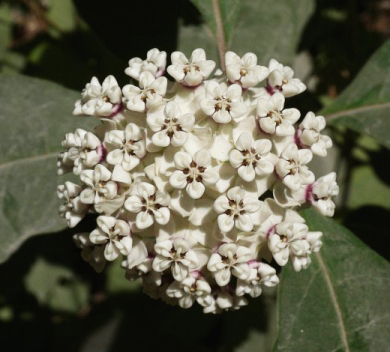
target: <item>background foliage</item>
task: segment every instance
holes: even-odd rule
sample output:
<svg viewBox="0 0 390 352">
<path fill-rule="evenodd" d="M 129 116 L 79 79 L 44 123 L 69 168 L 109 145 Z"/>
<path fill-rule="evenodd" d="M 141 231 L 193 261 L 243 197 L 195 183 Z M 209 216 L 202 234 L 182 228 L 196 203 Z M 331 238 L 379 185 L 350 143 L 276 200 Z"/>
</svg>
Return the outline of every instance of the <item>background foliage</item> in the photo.
<svg viewBox="0 0 390 352">
<path fill-rule="evenodd" d="M 255 52 L 264 66 L 271 57 L 291 66 L 309 88 L 305 93 L 287 101 L 305 113 L 311 109 L 326 116 L 336 146 L 326 162 L 315 166 L 318 176 L 336 169 L 341 189 L 335 220 L 326 219 L 311 211 L 302 212 L 312 229 L 324 229 L 324 247 L 309 269 L 296 275 L 289 265 L 282 271 L 277 304 L 275 291 L 270 290 L 241 310 L 217 316 L 206 316 L 198 309 L 185 310 L 154 301 L 141 293 L 138 284 L 125 281 L 121 270 L 112 265 L 104 274 L 97 275 L 81 258 L 71 239 L 73 233 L 89 229 L 87 220 L 73 230 L 62 230 L 65 224 L 57 215 L 55 159 L 64 134 L 91 122 L 70 116 L 74 101 L 85 84 L 94 75 L 102 79 L 109 74 L 115 75 L 121 85 L 128 81 L 123 72 L 131 56 L 144 57 L 148 49 L 155 47 L 170 52 L 178 49 L 188 53 L 197 47 L 205 48 L 210 58 L 218 60 L 215 42 L 216 24 L 211 1 L 201 0 L 144 1 L 140 2 L 79 0 L 0 0 L 0 224 L 0 343 L 3 351 L 74 351 L 171 350 L 175 345 L 190 351 L 385 351 L 389 343 L 389 268 L 390 249 L 383 244 L 389 231 L 387 221 L 390 214 L 389 140 L 390 130 L 390 0 L 219 0 L 228 47 L 240 54 L 250 51 Z"/>
</svg>

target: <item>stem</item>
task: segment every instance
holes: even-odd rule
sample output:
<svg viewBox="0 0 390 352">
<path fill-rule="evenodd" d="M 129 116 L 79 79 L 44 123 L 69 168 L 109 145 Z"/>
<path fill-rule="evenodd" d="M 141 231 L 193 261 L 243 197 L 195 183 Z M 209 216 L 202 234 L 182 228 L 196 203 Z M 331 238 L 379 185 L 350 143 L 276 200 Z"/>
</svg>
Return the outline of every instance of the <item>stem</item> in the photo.
<svg viewBox="0 0 390 352">
<path fill-rule="evenodd" d="M 223 29 L 223 25 L 221 13 L 220 11 L 219 0 L 211 0 L 213 1 L 213 5 L 216 22 L 217 38 L 217 44 L 220 61 L 220 63 L 222 71 L 225 71 L 226 68 L 225 63 L 226 43 Z"/>
</svg>

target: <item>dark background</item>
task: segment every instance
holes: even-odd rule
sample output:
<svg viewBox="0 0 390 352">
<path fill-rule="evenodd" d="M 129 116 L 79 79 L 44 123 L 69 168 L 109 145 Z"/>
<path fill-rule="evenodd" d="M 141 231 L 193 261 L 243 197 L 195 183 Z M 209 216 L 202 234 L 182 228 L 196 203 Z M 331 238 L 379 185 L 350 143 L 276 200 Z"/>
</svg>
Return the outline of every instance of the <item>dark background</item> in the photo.
<svg viewBox="0 0 390 352">
<path fill-rule="evenodd" d="M 0 265 L 0 351 L 123 351 L 133 350 L 228 351 L 242 345 L 252 332 L 272 332 L 269 309 L 275 298 L 273 292 L 249 303 L 251 307 L 219 316 L 205 316 L 198 307 L 186 311 L 149 298 L 136 287 L 127 283 L 117 284 L 115 270 L 96 275 L 81 258 L 71 239 L 71 234 L 89 227 L 87 223 L 74 230 L 31 238 L 4 264 Z M 169 53 L 177 49 L 177 38 L 180 25 L 201 25 L 201 16 L 191 2 L 182 0 L 160 1 L 151 0 L 135 1 L 112 0 L 108 1 L 74 0 L 77 11 L 76 22 L 72 30 L 64 31 L 45 17 L 45 1 L 0 1 L 12 7 L 12 39 L 6 49 L 15 56 L 0 62 L 0 71 L 25 74 L 50 80 L 80 91 L 93 75 L 102 78 L 112 73 L 122 86 L 128 79 L 123 72 L 129 59 L 135 56 L 144 57 L 150 48 L 156 47 Z M 309 53 L 313 66 L 311 74 L 317 81 L 314 92 L 306 92 L 295 100 L 296 106 L 317 110 L 336 97 L 348 85 L 370 56 L 390 35 L 390 1 L 382 0 L 317 1 L 315 13 L 306 26 L 297 51 Z M 390 258 L 389 247 L 381 246 L 380 237 L 387 234 L 386 226 L 390 211 L 371 202 L 358 206 L 350 206 L 349 198 L 352 191 L 346 188 L 335 216 L 370 246 L 386 258 Z M 378 182 L 389 185 L 389 168 L 382 162 L 389 159 L 389 152 L 381 147 L 365 150 L 370 161 L 356 157 L 354 151 L 360 142 L 359 135 L 349 131 L 344 138 L 334 140 L 349 162 L 344 176 L 347 181 L 353 177 L 354 170 L 365 163 L 369 163 Z M 59 270 L 52 291 L 40 290 L 38 278 L 31 279 L 31 272 L 40 260 L 47 264 L 65 268 L 72 274 Z M 52 296 L 57 292 L 67 299 L 73 295 L 78 303 L 66 308 Z"/>
</svg>

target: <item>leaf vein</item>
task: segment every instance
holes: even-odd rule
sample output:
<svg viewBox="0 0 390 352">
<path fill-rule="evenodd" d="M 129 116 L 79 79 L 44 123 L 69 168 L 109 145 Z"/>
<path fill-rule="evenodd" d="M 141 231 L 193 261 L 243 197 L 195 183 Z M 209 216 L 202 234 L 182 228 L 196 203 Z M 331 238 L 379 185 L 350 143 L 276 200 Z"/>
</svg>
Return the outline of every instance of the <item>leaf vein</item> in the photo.
<svg viewBox="0 0 390 352">
<path fill-rule="evenodd" d="M 334 306 L 335 311 L 338 319 L 339 324 L 340 336 L 342 344 L 346 352 L 350 352 L 345 324 L 343 318 L 339 303 L 337 297 L 331 278 L 323 260 L 321 255 L 318 251 L 315 255 L 319 263 L 321 269 L 323 273 L 325 281 L 329 291 L 331 300 Z"/>
</svg>

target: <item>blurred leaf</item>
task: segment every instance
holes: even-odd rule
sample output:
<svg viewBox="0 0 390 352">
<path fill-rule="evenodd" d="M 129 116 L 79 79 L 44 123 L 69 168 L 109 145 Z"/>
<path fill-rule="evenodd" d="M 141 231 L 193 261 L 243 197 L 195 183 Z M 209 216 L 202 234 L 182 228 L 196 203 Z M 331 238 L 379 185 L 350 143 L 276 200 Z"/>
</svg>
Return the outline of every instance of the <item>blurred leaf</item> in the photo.
<svg viewBox="0 0 390 352">
<path fill-rule="evenodd" d="M 239 14 L 240 0 L 217 0 L 217 1 L 222 19 L 224 33 L 225 39 L 228 44 L 232 36 L 235 23 Z M 212 31 L 217 38 L 217 23 L 215 11 L 213 4 L 214 0 L 190 0 L 198 9 L 202 15 L 205 21 Z"/>
<path fill-rule="evenodd" d="M 125 271 L 118 263 L 114 263 L 108 267 L 107 272 L 107 280 L 106 289 L 109 294 L 116 294 L 124 292 L 135 292 L 140 291 L 141 287 L 142 287 L 142 283 L 141 279 L 134 281 L 130 281 L 125 278 Z"/>
<path fill-rule="evenodd" d="M 390 148 L 390 120 L 389 116 L 390 112 L 390 40 L 388 40 L 370 59 L 360 72 L 352 83 L 335 101 L 319 113 L 325 115 L 329 124 L 333 124 L 345 126 L 355 131 L 369 135 L 388 148 Z"/>
<path fill-rule="evenodd" d="M 0 65 L 2 64 L 3 58 L 5 54 L 10 43 L 11 37 L 11 33 L 12 15 L 11 10 L 8 4 L 4 3 L 3 3 L 1 4 L 0 5 Z"/>
<path fill-rule="evenodd" d="M 296 274 L 290 264 L 283 268 L 278 300 L 278 316 L 279 328 L 278 337 L 274 347 L 274 351 L 327 351 L 386 351 L 390 343 L 390 337 L 388 330 L 390 319 L 387 308 L 390 304 L 390 282 L 388 278 L 390 264 L 376 253 L 367 247 L 348 230 L 334 221 L 326 218 L 311 209 L 302 212 L 310 229 L 323 231 L 323 246 L 320 253 L 312 255 L 312 264 L 308 269 Z"/>
<path fill-rule="evenodd" d="M 40 304 L 45 305 L 54 310 L 76 313 L 87 304 L 88 300 L 89 290 L 87 284 L 79 280 L 71 270 L 65 267 L 50 263 L 41 258 L 35 261 L 25 279 L 25 283 L 27 291 L 33 294 L 37 299 Z"/>
<path fill-rule="evenodd" d="M 350 209 L 355 209 L 361 206 L 368 205 L 374 205 L 386 207 L 390 207 L 390 187 L 380 179 L 375 173 L 371 165 L 363 165 L 353 168 L 352 174 L 349 187 L 350 187 L 349 195 L 347 203 L 347 207 Z"/>
<path fill-rule="evenodd" d="M 8 50 L 4 54 L 0 63 L 0 72 L 1 74 L 10 73 L 17 73 L 19 72 L 25 67 L 26 61 L 25 57 L 22 54 Z"/>
<path fill-rule="evenodd" d="M 33 235 L 58 231 L 66 226 L 64 220 L 59 218 L 57 210 L 59 202 L 56 198 L 56 186 L 59 180 L 56 174 L 56 161 L 58 152 L 61 151 L 61 142 L 65 134 L 78 128 L 90 128 L 96 123 L 94 119 L 77 119 L 71 115 L 74 103 L 79 94 L 52 83 L 37 79 L 20 76 L 2 75 L 0 79 L 0 122 L 2 127 L 0 131 L 0 182 L 2 186 L 0 196 L 0 221 L 1 225 L 0 236 L 1 243 L 0 252 L 0 262 L 6 260 L 19 246 L 22 242 Z"/>
<path fill-rule="evenodd" d="M 229 48 L 241 55 L 247 52 L 253 52 L 258 56 L 260 64 L 267 66 L 270 59 L 274 58 L 286 65 L 292 65 L 294 60 L 301 34 L 307 22 L 314 10 L 314 0 L 298 0 L 294 1 L 278 0 L 263 0 L 259 1 L 245 0 L 241 0 L 239 14 L 236 21 L 231 14 L 229 25 L 229 29 L 235 23 L 233 32 L 229 34 L 230 43 Z M 200 47 L 205 49 L 209 58 L 216 60 L 217 54 L 214 36 L 210 34 L 204 26 L 186 25 L 182 24 L 179 32 L 178 45 L 179 49 L 186 53 L 190 54 L 193 49 Z M 202 1 L 198 0 L 206 8 L 210 7 L 211 1 Z M 232 10 L 237 11 L 236 7 L 232 5 Z M 231 2 L 225 1 L 226 6 Z"/>
<path fill-rule="evenodd" d="M 51 22 L 56 24 L 56 27 L 65 32 L 73 31 L 76 27 L 76 10 L 73 4 L 73 0 L 49 0 L 49 8 L 46 15 Z"/>
</svg>

